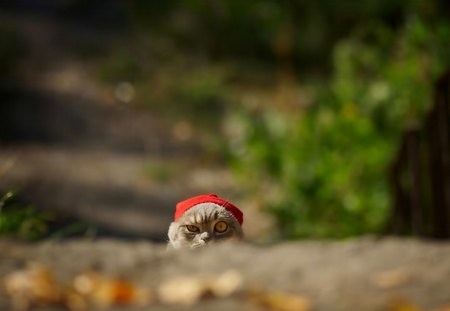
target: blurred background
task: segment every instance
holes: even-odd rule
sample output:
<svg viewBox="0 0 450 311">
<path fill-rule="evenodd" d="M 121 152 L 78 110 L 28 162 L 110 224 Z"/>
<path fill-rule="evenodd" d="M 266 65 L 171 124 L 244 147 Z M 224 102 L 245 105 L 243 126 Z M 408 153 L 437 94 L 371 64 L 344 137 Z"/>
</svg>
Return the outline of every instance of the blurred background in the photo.
<svg viewBox="0 0 450 311">
<path fill-rule="evenodd" d="M 249 239 L 260 242 L 305 238 L 342 238 L 371 234 L 397 234 L 449 238 L 450 216 L 448 73 L 450 66 L 450 2 L 443 0 L 336 0 L 308 1 L 296 0 L 161 1 L 139 0 L 17 0 L 0 2 L 0 235 L 24 239 L 110 236 L 164 241 L 177 201 L 197 194 L 214 192 L 238 205 L 245 213 L 244 227 Z"/>
</svg>

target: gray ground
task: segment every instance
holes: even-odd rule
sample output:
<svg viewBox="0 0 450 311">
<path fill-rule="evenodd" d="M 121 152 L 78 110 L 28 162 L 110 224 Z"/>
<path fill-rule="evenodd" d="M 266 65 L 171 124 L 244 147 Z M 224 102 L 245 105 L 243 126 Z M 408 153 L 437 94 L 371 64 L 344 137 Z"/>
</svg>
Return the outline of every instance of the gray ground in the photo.
<svg viewBox="0 0 450 311">
<path fill-rule="evenodd" d="M 450 305 L 450 244 L 389 238 L 378 240 L 366 238 L 345 242 L 306 242 L 284 243 L 272 246 L 232 245 L 187 252 L 166 252 L 165 247 L 145 242 L 122 242 L 117 240 L 50 242 L 26 245 L 5 241 L 0 241 L 0 276 L 19 268 L 31 259 L 49 266 L 62 283 L 78 273 L 93 269 L 109 276 L 120 276 L 130 281 L 156 289 L 162 281 L 178 275 L 219 274 L 231 268 L 236 270 L 243 276 L 244 284 L 239 293 L 223 299 L 215 298 L 204 299 L 187 310 L 266 310 L 257 304 L 251 303 L 244 293 L 255 288 L 269 292 L 275 290 L 300 295 L 309 300 L 314 311 L 344 310 L 442 310 Z M 183 310 L 187 308 L 156 304 L 145 308 L 117 308 L 117 310 Z M 0 310 L 9 310 L 8 300 L 3 293 L 0 302 Z M 59 310 L 57 307 L 43 310 Z"/>
</svg>

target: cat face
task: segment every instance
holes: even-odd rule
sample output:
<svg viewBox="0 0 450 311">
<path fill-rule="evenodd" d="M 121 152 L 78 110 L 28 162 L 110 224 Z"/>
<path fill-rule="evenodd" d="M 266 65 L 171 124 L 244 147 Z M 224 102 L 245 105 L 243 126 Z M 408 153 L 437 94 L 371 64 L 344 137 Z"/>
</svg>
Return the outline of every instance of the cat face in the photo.
<svg viewBox="0 0 450 311">
<path fill-rule="evenodd" d="M 169 238 L 169 245 L 175 249 L 184 248 L 195 248 L 204 246 L 208 244 L 223 241 L 238 240 L 242 239 L 243 235 L 242 229 L 239 223 L 233 215 L 223 207 L 214 203 L 201 203 L 194 206 L 187 211 L 176 221 L 171 223 L 168 234 Z"/>
</svg>

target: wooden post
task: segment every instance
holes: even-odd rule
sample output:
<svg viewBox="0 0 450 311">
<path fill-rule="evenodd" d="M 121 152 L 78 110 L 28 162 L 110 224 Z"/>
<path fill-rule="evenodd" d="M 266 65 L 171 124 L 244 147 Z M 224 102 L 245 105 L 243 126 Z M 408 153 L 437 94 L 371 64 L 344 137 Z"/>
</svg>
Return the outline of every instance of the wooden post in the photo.
<svg viewBox="0 0 450 311">
<path fill-rule="evenodd" d="M 434 108 L 430 115 L 429 124 L 430 141 L 429 145 L 430 151 L 430 159 L 432 190 L 432 220 L 433 224 L 432 233 L 432 237 L 443 239 L 450 237 L 450 133 L 449 120 L 450 116 L 449 111 L 449 94 L 450 72 L 449 70 L 438 82 L 435 89 L 435 99 Z"/>
<path fill-rule="evenodd" d="M 424 236 L 424 208 L 422 196 L 423 190 L 420 157 L 420 131 L 417 129 L 412 129 L 407 131 L 405 136 L 406 140 L 407 160 L 408 170 L 410 173 L 410 182 L 408 191 L 411 211 L 411 229 L 413 234 L 419 236 Z"/>
<path fill-rule="evenodd" d="M 402 184 L 402 176 L 405 169 L 406 150 L 405 137 L 402 137 L 401 144 L 390 170 L 390 180 L 393 202 L 392 210 L 390 220 L 390 231 L 395 234 L 400 235 L 408 234 L 409 230 L 410 214 L 409 205 L 409 198 Z"/>
</svg>

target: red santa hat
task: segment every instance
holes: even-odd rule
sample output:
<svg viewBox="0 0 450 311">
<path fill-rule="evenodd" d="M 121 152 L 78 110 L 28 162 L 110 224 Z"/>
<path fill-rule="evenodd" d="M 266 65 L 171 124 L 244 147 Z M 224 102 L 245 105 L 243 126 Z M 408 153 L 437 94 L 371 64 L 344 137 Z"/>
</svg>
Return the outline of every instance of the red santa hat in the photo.
<svg viewBox="0 0 450 311">
<path fill-rule="evenodd" d="M 209 194 L 207 195 L 201 195 L 193 197 L 177 203 L 174 218 L 175 222 L 189 209 L 200 203 L 214 203 L 223 207 L 228 211 L 236 218 L 241 226 L 243 222 L 243 212 L 231 203 L 218 197 L 216 194 Z"/>
</svg>

